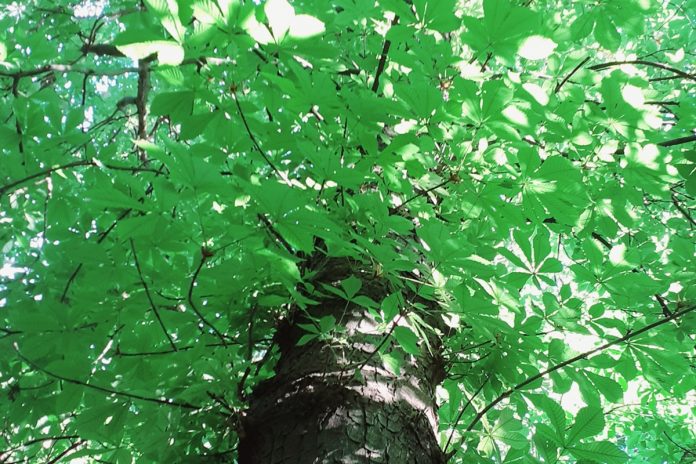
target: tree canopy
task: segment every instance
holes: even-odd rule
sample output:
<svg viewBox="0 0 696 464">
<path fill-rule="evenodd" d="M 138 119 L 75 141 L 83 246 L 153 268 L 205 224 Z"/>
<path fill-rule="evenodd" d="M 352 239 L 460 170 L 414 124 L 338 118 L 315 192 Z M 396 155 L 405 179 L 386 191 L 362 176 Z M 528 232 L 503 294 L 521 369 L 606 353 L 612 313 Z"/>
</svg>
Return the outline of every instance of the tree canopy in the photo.
<svg viewBox="0 0 696 464">
<path fill-rule="evenodd" d="M 442 357 L 446 375 L 437 391 L 440 446 L 451 463 L 632 463 L 693 462 L 696 456 L 694 348 L 696 288 L 696 1 L 432 0 L 241 1 L 237 0 L 28 0 L 2 3 L 0 46 L 0 243 L 3 255 L 0 292 L 0 462 L 234 462 L 249 394 L 275 371 L 277 325 L 298 311 L 308 319 L 300 342 L 341 346 L 342 320 L 312 312 L 326 296 L 336 297 L 372 315 L 381 341 L 373 354 L 396 376 L 408 358 L 428 352 Z M 360 264 L 363 273 L 326 284 L 316 282 L 316 263 L 340 257 Z M 388 282 L 387 296 L 376 300 L 363 284 L 367 273 Z"/>
</svg>

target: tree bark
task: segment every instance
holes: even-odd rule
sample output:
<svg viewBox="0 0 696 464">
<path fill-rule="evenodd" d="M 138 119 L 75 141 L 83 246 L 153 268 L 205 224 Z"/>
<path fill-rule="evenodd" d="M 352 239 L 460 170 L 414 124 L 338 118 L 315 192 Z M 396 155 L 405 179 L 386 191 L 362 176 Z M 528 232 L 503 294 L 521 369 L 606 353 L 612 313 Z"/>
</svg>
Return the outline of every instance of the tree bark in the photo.
<svg viewBox="0 0 696 464">
<path fill-rule="evenodd" d="M 340 299 L 328 298 L 311 310 L 313 317 L 334 316 L 340 329 L 327 340 L 318 340 L 297 347 L 298 339 L 307 332 L 296 324 L 309 322 L 308 317 L 295 317 L 296 321 L 286 321 L 279 330 L 276 339 L 281 350 L 274 377 L 257 386 L 250 398 L 250 406 L 246 412 L 239 444 L 239 464 L 331 464 L 338 463 L 441 464 L 445 460 L 437 440 L 437 411 L 435 401 L 435 388 L 444 376 L 440 361 L 425 348 L 421 348 L 423 355 L 416 357 L 403 353 L 390 335 L 378 330 L 374 316 L 365 309 Z M 384 282 L 363 277 L 362 293 L 367 293 L 376 301 L 381 301 L 388 293 Z M 401 353 L 404 359 L 398 375 L 385 368 L 379 352 Z M 398 315 L 387 330 L 399 321 L 402 325 L 404 320 Z"/>
</svg>

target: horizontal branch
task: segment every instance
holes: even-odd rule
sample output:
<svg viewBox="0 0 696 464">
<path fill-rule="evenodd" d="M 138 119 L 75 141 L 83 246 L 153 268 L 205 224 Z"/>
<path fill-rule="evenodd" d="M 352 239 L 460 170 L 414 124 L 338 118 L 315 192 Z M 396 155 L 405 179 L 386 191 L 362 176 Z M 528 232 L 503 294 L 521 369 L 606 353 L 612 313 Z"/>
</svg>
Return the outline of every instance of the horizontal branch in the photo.
<svg viewBox="0 0 696 464">
<path fill-rule="evenodd" d="M 51 72 L 84 74 L 86 76 L 113 76 L 139 72 L 137 67 L 128 67 L 109 70 L 107 69 L 103 70 L 66 64 L 49 64 L 33 69 L 12 71 L 0 70 L 0 76 L 4 77 L 19 78 L 31 77 L 42 74 Z"/>
<path fill-rule="evenodd" d="M 112 170 L 129 171 L 133 173 L 140 172 L 146 172 L 159 173 L 158 170 L 141 166 L 127 166 L 104 163 L 93 159 L 91 160 L 81 160 L 59 165 L 46 169 L 9 183 L 0 187 L 0 196 L 17 188 L 21 185 L 37 178 L 45 177 L 59 170 L 70 169 L 83 166 L 101 167 Z"/>
<path fill-rule="evenodd" d="M 667 147 L 679 145 L 688 143 L 696 141 L 696 134 L 687 136 L 674 139 L 661 142 L 656 145 L 660 146 Z"/>
<path fill-rule="evenodd" d="M 26 448 L 36 444 L 42 443 L 48 441 L 55 441 L 68 440 L 79 439 L 80 437 L 76 435 L 61 435 L 57 436 L 51 436 L 41 437 L 35 438 L 15 446 L 6 450 L 0 451 L 0 462 L 5 462 L 6 459 L 18 450 Z"/>
<path fill-rule="evenodd" d="M 615 345 L 622 343 L 669 322 L 680 318 L 696 309 L 696 305 L 674 313 L 670 317 L 666 317 L 647 325 L 636 331 L 630 331 L 624 336 L 611 341 L 591 350 L 587 351 L 551 367 L 530 377 L 501 394 L 478 413 L 466 429 L 467 432 L 472 430 L 475 425 L 492 409 L 507 397 L 551 373 L 559 370 L 578 361 L 605 350 Z"/>
<path fill-rule="evenodd" d="M 6 77 L 14 79 L 20 79 L 54 72 L 59 73 L 71 73 L 82 74 L 86 76 L 116 76 L 137 73 L 142 70 L 138 67 L 126 67 L 111 69 L 101 69 L 70 64 L 47 64 L 32 69 L 20 70 L 14 70 L 0 69 L 0 77 Z M 205 57 L 184 59 L 180 65 L 195 65 L 199 66 L 208 65 L 217 65 L 228 64 L 232 62 L 229 58 Z M 106 55 L 119 58 L 125 58 L 127 57 L 117 50 L 115 46 L 107 45 L 92 45 L 89 49 L 90 52 L 100 55 Z M 150 65 L 146 67 L 152 71 L 159 67 Z M 93 50 L 94 46 L 98 50 L 103 50 L 106 52 L 100 53 Z"/>
<path fill-rule="evenodd" d="M 415 200 L 420 197 L 426 196 L 433 191 L 446 185 L 456 179 L 454 176 L 450 176 L 450 177 L 431 187 L 427 189 L 418 191 L 418 192 L 397 206 L 389 209 L 389 215 L 396 213 L 409 203 Z"/>
<path fill-rule="evenodd" d="M 131 399 L 154 403 L 164 405 L 178 407 L 184 409 L 199 411 L 204 407 L 185 402 L 168 399 L 155 398 L 117 390 L 93 384 L 80 380 L 67 377 L 57 374 L 42 367 L 24 356 L 18 349 L 16 343 L 14 348 L 20 358 L 31 367 L 36 370 L 42 372 L 50 377 L 69 383 L 89 388 L 106 393 Z"/>
<path fill-rule="evenodd" d="M 670 147 L 690 143 L 696 141 L 696 134 L 691 134 L 693 135 L 681 137 L 660 142 L 655 144 L 662 147 Z M 617 155 L 621 155 L 625 153 L 625 147 L 622 147 L 618 149 L 612 154 Z"/>
<path fill-rule="evenodd" d="M 133 352 L 122 352 L 118 346 L 114 356 L 118 357 L 129 357 L 152 356 L 164 355 L 184 352 L 198 347 L 201 345 L 196 344 L 194 345 L 187 345 L 179 347 L 175 350 L 173 349 L 157 351 Z M 221 343 L 207 343 L 203 345 L 206 347 L 217 348 L 219 347 L 228 348 L 235 345 L 241 345 L 241 343 L 236 341 L 226 341 L 225 344 Z"/>
<path fill-rule="evenodd" d="M 86 54 L 91 53 L 100 56 L 125 57 L 127 56 L 119 50 L 117 46 L 110 44 L 103 44 L 85 43 L 81 48 L 81 53 Z"/>
<path fill-rule="evenodd" d="M 690 74 L 681 70 L 660 63 L 643 60 L 628 60 L 626 61 L 614 61 L 590 66 L 589 69 L 596 71 L 618 66 L 630 64 L 631 65 L 642 65 L 665 70 L 673 73 L 683 78 L 684 78 L 696 81 L 696 75 Z"/>
</svg>

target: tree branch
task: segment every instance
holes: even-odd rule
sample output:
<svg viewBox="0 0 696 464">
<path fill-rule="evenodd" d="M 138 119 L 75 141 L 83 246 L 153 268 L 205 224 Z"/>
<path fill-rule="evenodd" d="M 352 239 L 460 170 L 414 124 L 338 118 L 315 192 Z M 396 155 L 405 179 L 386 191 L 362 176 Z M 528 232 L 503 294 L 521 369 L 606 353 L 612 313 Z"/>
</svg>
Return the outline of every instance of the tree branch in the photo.
<svg viewBox="0 0 696 464">
<path fill-rule="evenodd" d="M 426 195 L 435 190 L 444 186 L 453 180 L 452 176 L 447 179 L 437 184 L 436 185 L 425 190 L 420 191 L 415 194 L 396 207 L 390 209 L 390 214 L 394 214 L 397 212 L 407 204 L 414 200 L 418 198 Z"/>
<path fill-rule="evenodd" d="M 2 451 L 0 451 L 0 463 L 3 463 L 11 455 L 18 450 L 30 447 L 30 446 L 35 444 L 40 443 L 47 441 L 53 441 L 68 440 L 79 439 L 80 437 L 76 435 L 61 435 L 59 436 L 53 436 L 41 437 L 30 440 L 23 443 Z"/>
<path fill-rule="evenodd" d="M 677 447 L 681 450 L 687 455 L 696 456 L 696 453 L 681 445 L 676 442 L 668 435 L 666 431 L 663 431 L 663 433 L 668 440 Z"/>
<path fill-rule="evenodd" d="M 25 357 L 19 350 L 15 342 L 14 348 L 18 356 L 31 367 L 36 370 L 42 372 L 50 377 L 69 383 L 82 386 L 106 393 L 127 398 L 164 405 L 177 407 L 190 410 L 200 410 L 204 408 L 197 406 L 187 402 L 181 402 L 176 400 L 155 398 L 127 392 L 115 390 L 110 388 L 92 384 L 79 380 L 62 376 L 39 366 L 34 362 Z"/>
<path fill-rule="evenodd" d="M 588 56 L 576 66 L 574 67 L 570 73 L 566 76 L 564 78 L 555 88 L 554 93 L 558 93 L 564 84 L 585 64 L 590 60 L 590 57 Z"/>
<path fill-rule="evenodd" d="M 373 83 L 371 87 L 372 92 L 376 93 L 379 89 L 379 84 L 382 73 L 383 74 L 386 64 L 387 57 L 389 50 L 391 46 L 391 41 L 386 39 L 386 33 L 385 35 L 385 39 L 376 71 Z M 399 23 L 399 17 L 400 16 L 396 15 L 391 22 L 391 27 Z"/>
<path fill-rule="evenodd" d="M 0 77 L 8 77 L 20 79 L 27 77 L 31 77 L 50 72 L 67 73 L 74 73 L 83 74 L 86 76 L 114 76 L 138 72 L 138 68 L 132 67 L 119 68 L 111 70 L 100 70 L 92 68 L 81 67 L 68 64 L 49 64 L 37 68 L 26 70 L 20 70 L 12 72 L 8 71 L 0 70 Z"/>
<path fill-rule="evenodd" d="M 202 322 L 211 329 L 220 340 L 222 344 L 226 347 L 227 343 L 223 334 L 211 323 L 210 323 L 198 309 L 193 300 L 193 293 L 197 278 L 204 264 L 208 258 L 208 254 L 202 253 L 200 262 L 193 274 L 189 287 L 187 297 L 188 302 L 191 308 Z"/>
<path fill-rule="evenodd" d="M 466 429 L 467 432 L 472 430 L 473 428 L 485 415 L 489 411 L 502 401 L 516 392 L 551 373 L 561 369 L 580 360 L 585 359 L 594 354 L 598 353 L 618 344 L 634 338 L 644 333 L 669 322 L 680 318 L 696 309 L 696 305 L 680 311 L 675 312 L 669 317 L 664 318 L 647 325 L 640 329 L 635 331 L 630 331 L 624 336 L 611 341 L 591 350 L 587 351 L 551 367 L 530 377 L 522 382 L 509 389 L 501 394 L 478 413 Z"/>
<path fill-rule="evenodd" d="M 675 195 L 672 195 L 672 202 L 677 209 L 692 226 L 696 226 L 696 220 L 694 220 L 689 211 L 680 203 Z"/>
<path fill-rule="evenodd" d="M 294 252 L 291 245 L 275 229 L 272 224 L 263 214 L 259 213 L 258 216 L 259 220 L 261 220 L 269 232 L 275 240 L 277 240 L 290 255 L 295 256 Z"/>
<path fill-rule="evenodd" d="M 642 60 L 628 60 L 626 61 L 614 61 L 590 66 L 589 69 L 597 71 L 612 67 L 628 64 L 637 65 L 642 65 L 662 69 L 671 72 L 680 77 L 696 81 L 696 76 L 672 67 L 660 63 Z"/>
<path fill-rule="evenodd" d="M 184 346 L 181 346 L 174 350 L 153 351 L 147 352 L 125 352 L 121 351 L 118 347 L 114 355 L 121 357 L 128 357 L 151 356 L 165 355 L 174 353 L 178 353 L 190 350 L 197 347 L 199 345 L 188 345 Z M 232 345 L 240 345 L 240 342 L 227 342 L 223 345 L 222 343 L 208 343 L 203 346 L 207 347 L 221 347 L 228 348 Z"/>
<path fill-rule="evenodd" d="M 59 454 L 54 458 L 46 462 L 46 464 L 54 464 L 58 463 L 61 459 L 67 455 L 72 451 L 81 445 L 85 443 L 85 441 L 81 440 L 80 440 L 73 443 L 66 449 Z"/>
<path fill-rule="evenodd" d="M 265 161 L 272 169 L 284 182 L 289 184 L 289 181 L 283 173 L 281 173 L 260 146 L 256 138 L 250 128 L 247 121 L 236 94 L 236 89 L 233 85 L 232 92 L 232 96 L 238 110 L 238 112 L 242 121 L 246 131 L 251 140 L 253 145 L 263 158 Z"/>
<path fill-rule="evenodd" d="M 154 302 L 150 293 L 149 288 L 143 276 L 141 267 L 138 258 L 133 239 L 131 237 L 130 243 L 137 271 L 141 282 L 144 289 L 151 308 L 157 319 L 161 328 L 165 335 L 170 345 L 174 351 L 178 351 L 178 350 L 173 340 L 167 330 L 164 324 L 160 314 Z"/>
<path fill-rule="evenodd" d="M 660 142 L 655 144 L 662 147 L 668 147 L 680 145 L 696 141 L 696 134 L 693 135 L 681 137 Z M 622 147 L 618 149 L 612 154 L 617 155 L 621 155 L 625 153 L 625 147 Z"/>
<path fill-rule="evenodd" d="M 93 159 L 91 160 L 81 160 L 68 163 L 62 165 L 54 166 L 45 170 L 29 175 L 23 178 L 9 183 L 0 187 L 0 196 L 1 196 L 8 192 L 16 190 L 16 188 L 25 183 L 38 178 L 45 177 L 56 171 L 84 166 L 101 167 L 112 170 L 129 171 L 133 173 L 140 172 L 145 172 L 160 173 L 156 169 L 139 166 L 124 166 L 102 163 Z"/>
<path fill-rule="evenodd" d="M 674 146 L 696 141 L 696 134 L 688 136 L 687 136 L 674 139 L 661 142 L 656 145 L 667 147 Z"/>
<path fill-rule="evenodd" d="M 94 54 L 100 56 L 109 56 L 122 58 L 126 57 L 115 45 L 109 44 L 105 44 L 85 43 L 81 48 L 81 52 L 84 54 Z"/>
<path fill-rule="evenodd" d="M 464 413 L 468 407 L 478 395 L 481 391 L 490 378 L 491 375 L 489 371 L 484 380 L 479 387 L 475 392 L 467 401 L 463 408 L 459 412 L 455 421 L 452 427 L 452 430 L 444 447 L 443 446 L 443 450 L 446 454 L 446 460 L 450 459 L 456 452 L 456 449 L 451 451 L 451 455 L 446 453 L 447 449 L 449 446 L 454 435 L 456 428 L 460 421 Z"/>
</svg>

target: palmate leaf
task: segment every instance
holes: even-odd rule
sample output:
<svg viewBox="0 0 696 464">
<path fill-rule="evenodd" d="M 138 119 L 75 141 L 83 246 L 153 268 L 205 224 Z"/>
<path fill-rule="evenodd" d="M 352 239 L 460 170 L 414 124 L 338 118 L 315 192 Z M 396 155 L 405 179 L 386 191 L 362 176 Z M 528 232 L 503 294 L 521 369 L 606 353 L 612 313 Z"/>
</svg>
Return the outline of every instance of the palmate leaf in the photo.
<svg viewBox="0 0 696 464">
<path fill-rule="evenodd" d="M 696 186 L 693 1 L 617 0 L 595 4 L 568 1 L 455 0 L 268 0 L 121 0 L 99 1 L 37 0 L 2 4 L 0 26 L 8 33 L 0 39 L 0 317 L 0 462 L 255 462 L 254 453 L 293 463 L 300 452 L 318 462 L 332 454 L 356 461 L 367 459 L 430 463 L 679 462 L 689 445 L 696 290 Z M 310 429 L 322 446 L 308 446 L 300 431 Z"/>
</svg>

